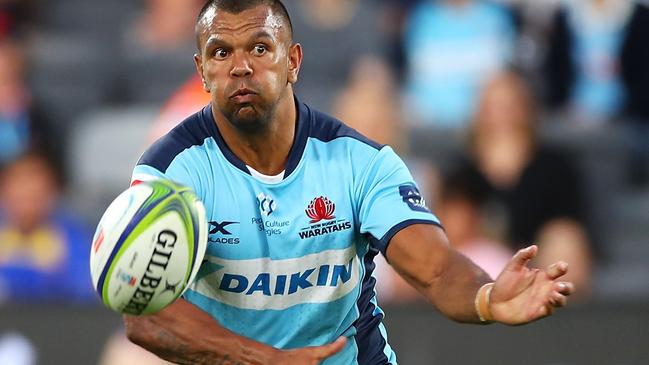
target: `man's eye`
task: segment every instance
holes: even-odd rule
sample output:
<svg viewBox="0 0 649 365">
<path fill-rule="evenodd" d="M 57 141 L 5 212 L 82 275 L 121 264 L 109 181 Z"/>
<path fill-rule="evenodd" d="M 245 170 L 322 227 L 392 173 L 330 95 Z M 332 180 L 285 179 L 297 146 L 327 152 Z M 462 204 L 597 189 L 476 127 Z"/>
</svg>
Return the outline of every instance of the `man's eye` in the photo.
<svg viewBox="0 0 649 365">
<path fill-rule="evenodd" d="M 228 52 L 224 49 L 217 49 L 215 52 L 215 56 L 218 58 L 224 58 L 228 56 Z"/>
<path fill-rule="evenodd" d="M 266 53 L 267 49 L 264 45 L 256 45 L 254 48 L 254 53 L 257 55 L 262 55 Z"/>
</svg>

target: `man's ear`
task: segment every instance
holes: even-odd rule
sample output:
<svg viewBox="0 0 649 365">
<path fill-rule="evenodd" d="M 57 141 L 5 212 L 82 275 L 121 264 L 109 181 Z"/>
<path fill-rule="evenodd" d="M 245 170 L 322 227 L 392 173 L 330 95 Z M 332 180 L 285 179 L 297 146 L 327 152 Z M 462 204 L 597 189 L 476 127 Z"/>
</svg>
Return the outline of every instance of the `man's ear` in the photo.
<svg viewBox="0 0 649 365">
<path fill-rule="evenodd" d="M 198 73 L 201 78 L 202 83 L 204 91 L 208 92 L 209 94 L 210 90 L 204 77 L 203 70 L 202 58 L 200 54 L 194 54 L 194 61 L 197 73 Z"/>
<path fill-rule="evenodd" d="M 301 46 L 298 42 L 294 44 L 289 47 L 288 57 L 288 82 L 292 84 L 296 83 L 298 79 L 298 76 L 303 58 L 303 51 Z"/>
</svg>

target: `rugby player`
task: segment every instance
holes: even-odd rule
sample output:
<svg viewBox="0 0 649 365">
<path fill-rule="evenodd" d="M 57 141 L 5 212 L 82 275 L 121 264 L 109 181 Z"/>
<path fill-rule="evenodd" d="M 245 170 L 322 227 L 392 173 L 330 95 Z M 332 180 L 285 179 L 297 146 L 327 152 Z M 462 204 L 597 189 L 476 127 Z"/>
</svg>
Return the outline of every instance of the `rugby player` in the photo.
<svg viewBox="0 0 649 365">
<path fill-rule="evenodd" d="M 567 263 L 559 262 L 543 270 L 526 267 L 537 252 L 536 245 L 518 251 L 495 281 L 468 259 L 452 249 L 439 222 L 426 205 L 409 171 L 390 147 L 377 144 L 337 120 L 306 105 L 293 92 L 303 58 L 302 45 L 293 42 L 291 22 L 285 7 L 277 0 L 209 0 L 195 23 L 199 52 L 193 57 L 205 91 L 211 94 L 211 103 L 184 121 L 146 150 L 134 170 L 133 182 L 164 177 L 192 187 L 206 206 L 210 228 L 208 249 L 197 278 L 179 301 L 153 316 L 124 316 L 128 339 L 165 359 L 180 364 L 397 364 L 396 355 L 390 347 L 374 289 L 373 258 L 379 253 L 444 315 L 458 322 L 522 324 L 550 315 L 554 309 L 565 305 L 574 285 L 559 279 L 567 272 Z"/>
</svg>

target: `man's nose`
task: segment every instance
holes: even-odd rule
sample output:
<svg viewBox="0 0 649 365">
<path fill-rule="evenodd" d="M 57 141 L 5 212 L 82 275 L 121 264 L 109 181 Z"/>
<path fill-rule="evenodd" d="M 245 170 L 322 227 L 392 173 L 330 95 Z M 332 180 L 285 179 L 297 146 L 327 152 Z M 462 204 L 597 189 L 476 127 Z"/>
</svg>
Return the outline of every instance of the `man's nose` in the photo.
<svg viewBox="0 0 649 365">
<path fill-rule="evenodd" d="M 236 54 L 236 52 L 233 56 L 233 61 L 232 68 L 230 74 L 234 77 L 248 77 L 252 75 L 253 71 L 249 57 L 244 54 Z"/>
</svg>

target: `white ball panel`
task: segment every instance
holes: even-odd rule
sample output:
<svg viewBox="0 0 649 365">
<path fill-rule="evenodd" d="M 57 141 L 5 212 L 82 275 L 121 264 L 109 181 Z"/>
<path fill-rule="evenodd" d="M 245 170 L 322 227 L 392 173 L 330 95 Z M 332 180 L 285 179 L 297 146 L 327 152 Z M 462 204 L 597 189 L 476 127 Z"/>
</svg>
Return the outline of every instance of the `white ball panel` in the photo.
<svg viewBox="0 0 649 365">
<path fill-rule="evenodd" d="M 151 194 L 153 190 L 151 186 L 142 184 L 130 188 L 119 195 L 109 206 L 103 215 L 94 234 L 90 258 L 90 268 L 93 285 L 96 288 L 101 272 L 110 256 L 115 245 L 120 236 L 139 208 Z"/>
</svg>

